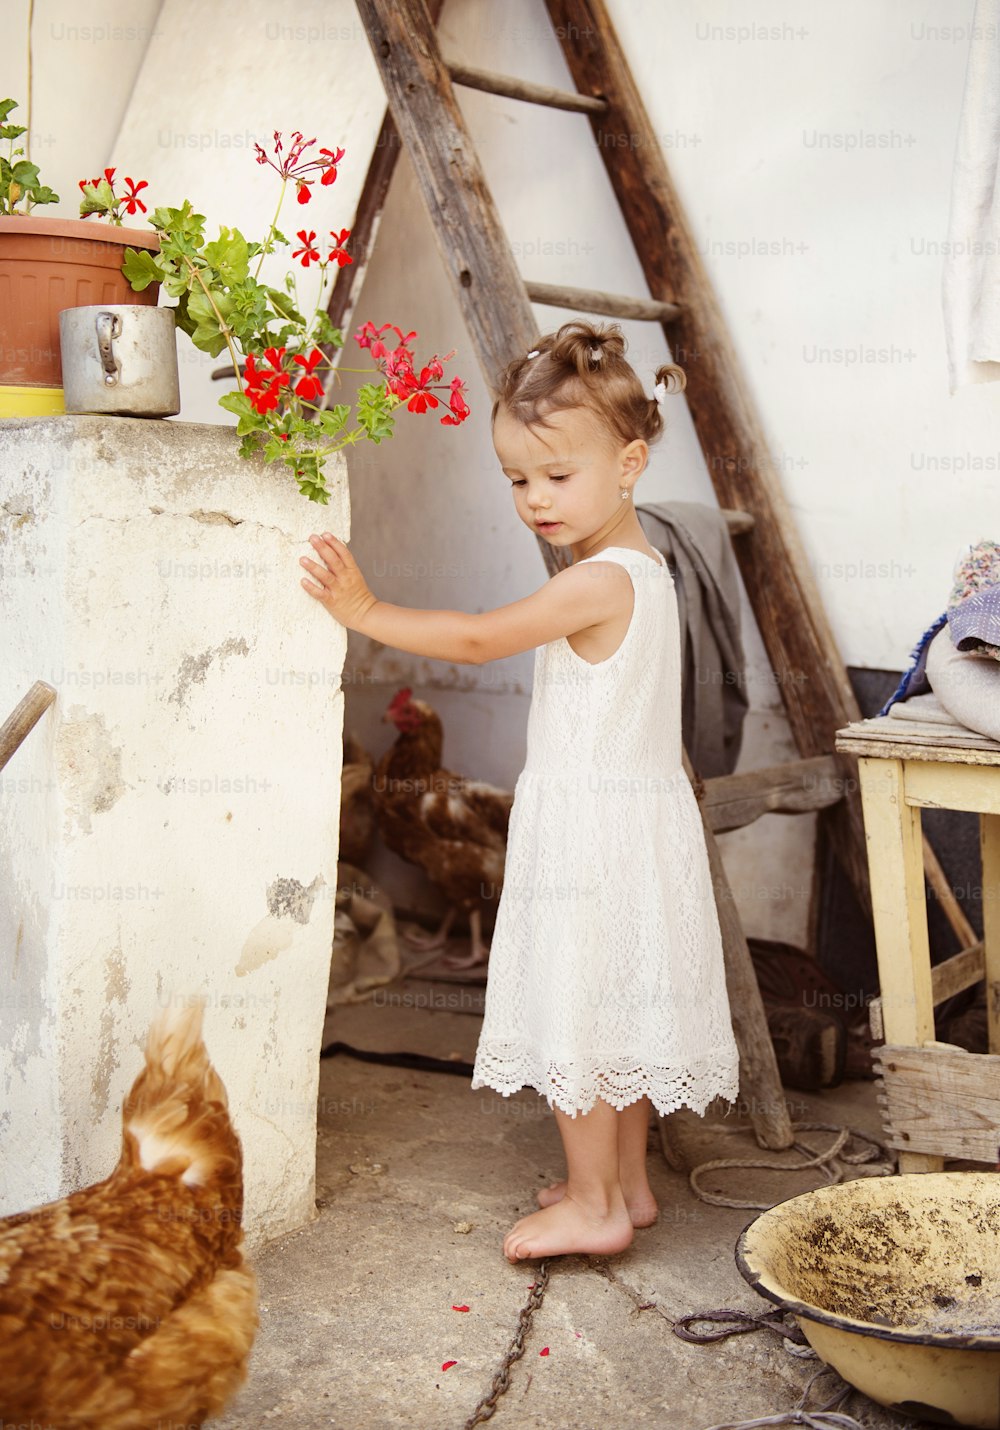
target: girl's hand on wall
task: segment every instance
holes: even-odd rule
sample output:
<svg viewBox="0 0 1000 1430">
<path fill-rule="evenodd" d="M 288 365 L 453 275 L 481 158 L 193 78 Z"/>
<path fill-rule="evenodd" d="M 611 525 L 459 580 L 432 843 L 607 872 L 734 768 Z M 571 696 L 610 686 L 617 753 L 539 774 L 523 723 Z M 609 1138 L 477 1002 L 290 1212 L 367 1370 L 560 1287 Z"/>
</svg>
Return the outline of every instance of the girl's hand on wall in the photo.
<svg viewBox="0 0 1000 1430">
<path fill-rule="evenodd" d="M 336 620 L 346 627 L 355 629 L 377 600 L 368 587 L 348 547 L 337 538 L 325 532 L 322 537 L 312 534 L 310 541 L 322 565 L 306 557 L 300 558 L 300 564 L 311 573 L 315 581 L 302 578 L 302 585 Z"/>
</svg>

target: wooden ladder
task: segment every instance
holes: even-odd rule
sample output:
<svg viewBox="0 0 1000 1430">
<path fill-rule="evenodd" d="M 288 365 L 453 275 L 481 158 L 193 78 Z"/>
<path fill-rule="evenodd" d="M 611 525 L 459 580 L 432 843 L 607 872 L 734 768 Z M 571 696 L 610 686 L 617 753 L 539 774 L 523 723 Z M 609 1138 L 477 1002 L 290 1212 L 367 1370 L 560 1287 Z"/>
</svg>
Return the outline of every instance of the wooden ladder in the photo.
<svg viewBox="0 0 1000 1430">
<path fill-rule="evenodd" d="M 448 61 L 441 54 L 435 29 L 443 0 L 356 0 L 389 104 L 352 228 L 353 265 L 341 269 L 328 306 L 335 327 L 350 321 L 398 154 L 404 147 L 415 171 L 444 263 L 488 386 L 510 359 L 531 349 L 539 332 L 531 302 L 663 325 L 672 354 L 687 372 L 686 398 L 720 505 L 726 513 L 738 563 L 801 758 L 776 768 L 706 781 L 701 807 L 724 944 L 734 1028 L 741 1055 L 741 1100 L 750 1113 L 758 1142 L 773 1149 L 791 1146 L 793 1134 L 747 944 L 714 835 L 747 824 L 766 812 L 828 811 L 830 841 L 864 909 L 871 913 L 864 831 L 854 760 L 833 753 L 835 731 L 861 716 L 806 561 L 720 311 L 661 151 L 602 0 L 544 0 L 577 91 L 558 90 Z M 536 104 L 577 112 L 588 120 L 645 273 L 651 295 L 638 298 L 530 282 L 520 275 L 454 92 L 455 86 L 470 87 Z M 960 910 L 938 866 L 935 887 L 961 938 Z M 569 557 L 538 538 L 548 570 L 553 574 Z"/>
</svg>

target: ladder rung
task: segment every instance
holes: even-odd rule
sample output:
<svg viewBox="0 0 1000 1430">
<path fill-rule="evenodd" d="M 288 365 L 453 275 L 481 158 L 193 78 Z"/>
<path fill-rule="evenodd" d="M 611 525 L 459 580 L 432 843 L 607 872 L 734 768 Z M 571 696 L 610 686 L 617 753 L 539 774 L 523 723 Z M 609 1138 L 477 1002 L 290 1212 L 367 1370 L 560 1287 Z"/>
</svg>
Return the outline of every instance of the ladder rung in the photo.
<svg viewBox="0 0 1000 1430">
<path fill-rule="evenodd" d="M 467 66 L 457 62 L 444 60 L 454 84 L 549 107 L 584 113 L 605 113 L 608 107 L 606 100 L 536 84 L 518 78 Z"/>
<path fill-rule="evenodd" d="M 737 509 L 722 508 L 721 513 L 726 520 L 729 536 L 742 534 L 753 530 L 755 526 L 755 519 L 752 513 Z"/>
<path fill-rule="evenodd" d="M 834 755 L 826 755 L 791 761 L 779 766 L 704 780 L 703 810 L 706 821 L 715 834 L 743 827 L 767 813 L 799 813 L 815 811 L 832 805 L 844 797 L 845 787 L 843 774 Z"/>
<path fill-rule="evenodd" d="M 677 305 L 653 300 L 613 294 L 596 290 L 581 289 L 526 281 L 525 286 L 530 300 L 535 303 L 622 318 L 666 322 L 677 318 L 681 311 Z"/>
</svg>

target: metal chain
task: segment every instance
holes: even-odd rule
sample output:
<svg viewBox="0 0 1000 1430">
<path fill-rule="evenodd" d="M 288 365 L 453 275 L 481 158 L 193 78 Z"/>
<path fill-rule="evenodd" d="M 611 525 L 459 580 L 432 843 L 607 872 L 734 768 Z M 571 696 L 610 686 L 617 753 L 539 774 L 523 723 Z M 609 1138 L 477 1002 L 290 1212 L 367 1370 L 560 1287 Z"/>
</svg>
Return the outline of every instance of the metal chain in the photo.
<svg viewBox="0 0 1000 1430">
<path fill-rule="evenodd" d="M 548 1261 L 542 1261 L 539 1266 L 533 1286 L 519 1315 L 517 1329 L 493 1379 L 489 1393 L 479 1402 L 465 1424 L 462 1430 L 470 1430 L 492 1417 L 496 1409 L 499 1398 L 509 1389 L 511 1367 L 524 1353 L 524 1341 L 530 1329 L 534 1312 L 540 1307 L 546 1291 L 549 1277 Z"/>
</svg>

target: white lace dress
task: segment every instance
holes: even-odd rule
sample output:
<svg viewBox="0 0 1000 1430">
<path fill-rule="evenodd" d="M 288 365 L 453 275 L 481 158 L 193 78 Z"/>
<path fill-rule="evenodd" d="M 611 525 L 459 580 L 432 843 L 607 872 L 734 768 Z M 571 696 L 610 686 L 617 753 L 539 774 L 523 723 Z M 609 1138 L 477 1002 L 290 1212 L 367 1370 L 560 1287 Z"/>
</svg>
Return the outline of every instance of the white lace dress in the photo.
<svg viewBox="0 0 1000 1430">
<path fill-rule="evenodd" d="M 680 631 L 673 580 L 664 561 L 617 546 L 584 559 L 621 563 L 633 577 L 634 603 L 630 625 L 617 651 L 599 663 L 586 662 L 563 637 L 537 649 L 527 736 L 527 761 L 515 787 L 504 880 L 491 947 L 485 1015 L 471 1084 L 509 1095 L 527 1084 L 567 1114 L 586 1113 L 599 1096 L 619 1110 L 646 1094 L 661 1114 L 686 1105 L 701 1113 L 717 1095 L 735 1101 L 738 1091 L 738 1054 L 731 1026 L 720 935 L 699 809 L 682 765 Z"/>
</svg>

